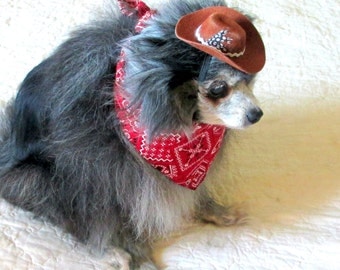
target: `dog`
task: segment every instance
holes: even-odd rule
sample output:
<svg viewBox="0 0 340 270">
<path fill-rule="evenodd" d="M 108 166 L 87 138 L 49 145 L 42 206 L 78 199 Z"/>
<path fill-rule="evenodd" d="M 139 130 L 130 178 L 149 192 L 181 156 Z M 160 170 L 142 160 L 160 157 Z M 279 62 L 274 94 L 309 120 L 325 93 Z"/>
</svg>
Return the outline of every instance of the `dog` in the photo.
<svg viewBox="0 0 340 270">
<path fill-rule="evenodd" d="M 192 218 L 221 225 L 239 222 L 240 217 L 234 216 L 224 207 L 215 202 L 203 180 L 224 139 L 227 129 L 243 129 L 259 121 L 263 114 L 250 88 L 256 73 L 263 68 L 265 61 L 264 44 L 250 19 L 238 11 L 227 7 L 222 0 L 171 0 L 153 11 L 141 1 L 121 1 L 103 17 L 77 30 L 46 59 L 34 68 L 23 81 L 14 100 L 9 103 L 2 121 L 0 153 L 0 195 L 10 203 L 32 212 L 38 217 L 43 217 L 74 235 L 79 240 L 101 250 L 111 244 L 126 250 L 131 256 L 131 269 L 136 269 L 145 261 L 151 262 L 152 242 L 180 229 L 183 224 Z"/>
</svg>

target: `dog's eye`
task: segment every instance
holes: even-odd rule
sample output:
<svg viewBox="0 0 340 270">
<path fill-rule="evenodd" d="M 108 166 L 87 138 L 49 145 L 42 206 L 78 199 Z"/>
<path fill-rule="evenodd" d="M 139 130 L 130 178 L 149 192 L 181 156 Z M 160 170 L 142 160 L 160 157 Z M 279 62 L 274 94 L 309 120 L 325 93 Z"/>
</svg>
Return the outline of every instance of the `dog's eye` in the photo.
<svg viewBox="0 0 340 270">
<path fill-rule="evenodd" d="M 229 87 L 225 81 L 214 81 L 210 86 L 208 90 L 208 96 L 215 99 L 226 97 L 230 92 L 230 88 Z"/>
</svg>

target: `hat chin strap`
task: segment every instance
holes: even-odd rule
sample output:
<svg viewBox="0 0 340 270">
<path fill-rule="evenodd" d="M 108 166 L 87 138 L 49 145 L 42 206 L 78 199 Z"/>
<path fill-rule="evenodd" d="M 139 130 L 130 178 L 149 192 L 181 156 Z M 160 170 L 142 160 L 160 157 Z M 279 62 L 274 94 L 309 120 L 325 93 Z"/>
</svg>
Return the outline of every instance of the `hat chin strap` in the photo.
<svg viewBox="0 0 340 270">
<path fill-rule="evenodd" d="M 207 74 L 207 73 L 209 69 L 212 57 L 211 55 L 207 54 L 206 54 L 204 59 L 203 62 L 199 75 L 198 80 L 199 83 L 201 83 L 205 81 Z"/>
</svg>

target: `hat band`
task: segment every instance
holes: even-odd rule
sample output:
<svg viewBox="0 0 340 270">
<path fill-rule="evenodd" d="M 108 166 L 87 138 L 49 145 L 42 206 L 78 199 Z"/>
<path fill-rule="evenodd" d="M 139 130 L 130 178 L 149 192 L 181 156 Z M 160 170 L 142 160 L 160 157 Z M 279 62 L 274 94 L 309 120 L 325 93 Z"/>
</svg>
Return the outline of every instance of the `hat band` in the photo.
<svg viewBox="0 0 340 270">
<path fill-rule="evenodd" d="M 242 52 L 234 53 L 228 52 L 228 50 L 223 44 L 224 42 L 229 43 L 231 43 L 233 39 L 227 36 L 228 32 L 228 30 L 222 30 L 209 39 L 207 40 L 203 40 L 205 39 L 201 37 L 200 33 L 201 25 L 195 32 L 195 36 L 199 42 L 200 42 L 204 45 L 211 47 L 213 47 L 218 50 L 220 51 L 227 56 L 232 57 L 239 57 L 243 55 L 245 51 L 245 47 Z"/>
</svg>

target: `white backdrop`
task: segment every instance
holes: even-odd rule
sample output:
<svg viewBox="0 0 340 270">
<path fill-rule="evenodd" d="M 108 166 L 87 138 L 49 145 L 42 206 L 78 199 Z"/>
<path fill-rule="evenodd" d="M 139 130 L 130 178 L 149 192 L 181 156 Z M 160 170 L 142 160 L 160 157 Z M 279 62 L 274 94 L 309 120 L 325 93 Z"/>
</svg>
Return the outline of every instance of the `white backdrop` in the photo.
<svg viewBox="0 0 340 270">
<path fill-rule="evenodd" d="M 211 184 L 221 202 L 225 204 L 241 204 L 246 208 L 251 220 L 246 226 L 223 228 L 218 228 L 208 225 L 196 228 L 173 241 L 163 252 L 163 262 L 171 269 L 340 269 L 340 61 L 340 31 L 339 0 L 286 0 L 238 1 L 229 1 L 230 5 L 238 7 L 257 17 L 255 23 L 263 37 L 267 53 L 267 62 L 265 68 L 258 77 L 254 91 L 261 102 L 265 115 L 258 124 L 245 131 L 230 133 L 230 143 L 224 150 L 223 166 L 214 169 L 210 174 Z M 12 97 L 25 74 L 51 52 L 54 47 L 67 37 L 67 33 L 77 25 L 86 22 L 94 10 L 100 10 L 103 1 L 79 0 L 70 1 L 64 0 L 0 0 L 0 107 L 4 106 L 7 100 Z M 119 254 L 102 256 L 91 253 L 59 229 L 32 218 L 31 214 L 17 209 L 0 199 L 0 269 L 73 269 L 106 269 L 120 259 Z M 152 6 L 160 1 L 145 1 Z"/>
</svg>

